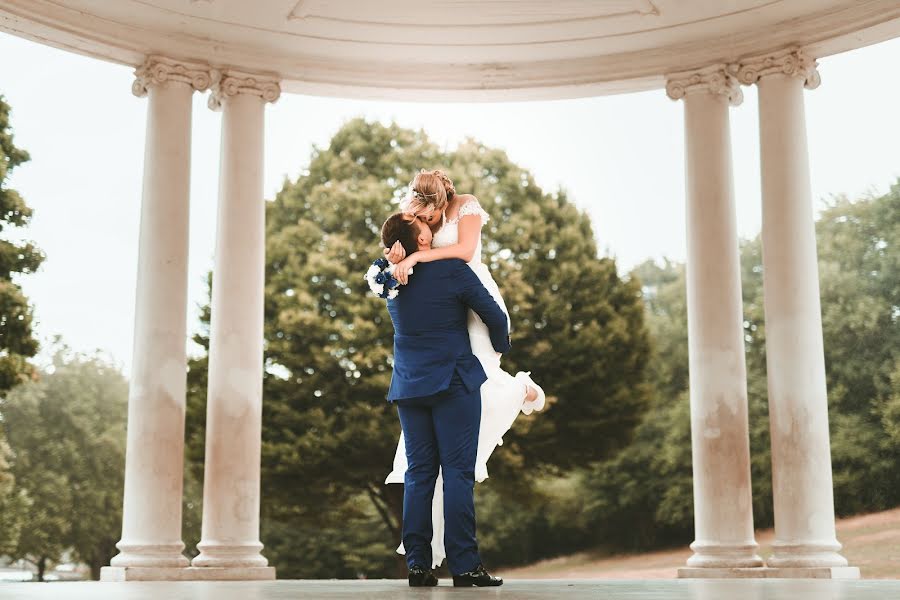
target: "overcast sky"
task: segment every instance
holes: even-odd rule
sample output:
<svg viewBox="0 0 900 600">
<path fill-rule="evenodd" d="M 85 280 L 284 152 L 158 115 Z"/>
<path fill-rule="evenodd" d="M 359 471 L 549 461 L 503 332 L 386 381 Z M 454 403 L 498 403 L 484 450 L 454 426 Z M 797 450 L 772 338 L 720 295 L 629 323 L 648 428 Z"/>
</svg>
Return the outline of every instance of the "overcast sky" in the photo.
<svg viewBox="0 0 900 600">
<path fill-rule="evenodd" d="M 35 308 L 38 334 L 43 341 L 59 334 L 75 349 L 89 352 L 99 348 L 130 371 L 146 102 L 131 95 L 132 70 L 0 34 L 0 92 L 11 106 L 16 144 L 30 152 L 32 161 L 16 169 L 9 186 L 19 190 L 36 214 L 25 234 L 48 254 L 40 273 L 20 279 Z M 590 213 L 601 249 L 616 257 L 622 272 L 647 258 L 685 258 L 682 107 L 660 91 L 568 101 L 497 104 L 424 104 L 356 101 L 286 95 L 267 109 L 265 192 L 270 199 L 286 177 L 293 179 L 307 165 L 313 144 L 323 146 L 345 121 L 358 116 L 423 129 L 440 145 L 451 148 L 468 135 L 505 150 L 515 162 L 531 170 L 544 189 L 567 188 L 571 198 Z M 833 194 L 861 195 L 884 192 L 900 173 L 900 39 L 821 60 L 822 87 L 806 94 L 813 195 L 817 209 Z M 196 328 L 198 308 L 205 300 L 205 275 L 212 265 L 215 229 L 220 114 L 206 109 L 206 95 L 194 94 L 191 214 L 189 328 Z M 758 135 L 755 88 L 744 88 L 745 101 L 731 113 L 738 228 L 742 237 L 756 236 L 760 226 Z"/>
</svg>

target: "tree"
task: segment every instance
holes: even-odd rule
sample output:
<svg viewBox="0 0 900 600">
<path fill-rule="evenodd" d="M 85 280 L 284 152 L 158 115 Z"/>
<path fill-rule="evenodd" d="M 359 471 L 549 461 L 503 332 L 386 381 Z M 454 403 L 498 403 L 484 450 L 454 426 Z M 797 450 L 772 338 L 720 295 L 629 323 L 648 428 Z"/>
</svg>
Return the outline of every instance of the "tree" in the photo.
<svg viewBox="0 0 900 600">
<path fill-rule="evenodd" d="M 666 260 L 661 266 L 647 260 L 632 271 L 632 276 L 641 283 L 652 350 L 648 369 L 653 390 L 651 406 L 636 431 L 633 442 L 609 460 L 589 467 L 584 479 L 585 507 L 595 544 L 602 543 L 619 550 L 636 550 L 684 540 L 690 535 L 693 522 L 690 416 L 688 391 L 687 311 L 684 266 Z"/>
<path fill-rule="evenodd" d="M 10 471 L 9 461 L 12 452 L 0 434 L 0 556 L 11 554 L 16 548 L 30 503 L 27 494 L 15 486 L 15 478 Z"/>
<path fill-rule="evenodd" d="M 12 280 L 13 274 L 26 274 L 35 272 L 43 260 L 43 254 L 30 242 L 16 243 L 3 239 L 0 243 L 0 393 L 29 378 L 33 371 L 27 360 L 37 352 L 38 345 L 32 334 L 32 310 L 19 285 Z M 9 119 L 10 107 L 0 95 L 0 232 L 5 232 L 9 228 L 25 227 L 31 219 L 32 211 L 16 191 L 7 187 L 10 175 L 16 167 L 29 160 L 28 153 L 14 145 Z"/>
<path fill-rule="evenodd" d="M 7 394 L 2 404 L 5 432 L 12 451 L 11 469 L 17 489 L 28 497 L 30 503 L 18 541 L 10 556 L 29 560 L 38 567 L 38 579 L 42 581 L 45 570 L 68 549 L 72 549 L 76 558 L 88 564 L 95 579 L 99 578 L 100 568 L 112 558 L 120 534 L 127 406 L 127 382 L 118 370 L 100 357 L 74 354 L 62 346 L 56 352 L 52 365 L 34 381 L 19 386 Z"/>
<path fill-rule="evenodd" d="M 836 513 L 845 515 L 900 505 L 900 454 L 897 443 L 900 437 L 900 262 L 900 181 L 886 195 L 854 202 L 838 197 L 824 210 L 816 224 Z M 687 333 L 684 266 L 667 262 L 661 267 L 650 262 L 639 266 L 633 273 L 642 281 L 654 351 L 651 370 L 654 392 L 653 407 L 638 428 L 633 443 L 612 459 L 594 468 L 584 482 L 592 528 L 602 540 L 644 548 L 669 543 L 684 543 L 691 538 L 693 517 L 687 367 Z M 754 515 L 755 526 L 765 527 L 773 525 L 770 445 L 767 397 L 763 272 L 760 237 L 741 244 L 741 259 Z"/>
<path fill-rule="evenodd" d="M 31 332 L 32 311 L 19 285 L 11 279 L 14 274 L 26 274 L 36 271 L 44 257 L 30 242 L 17 244 L 0 238 L 0 396 L 18 383 L 31 378 L 33 370 L 27 360 L 37 352 L 37 343 Z M 8 187 L 9 176 L 16 167 L 29 160 L 28 153 L 14 145 L 10 122 L 10 107 L 0 95 L 0 232 L 28 225 L 32 211 L 17 192 Z M 0 552 L 15 544 L 28 499 L 14 489 L 14 479 L 8 471 L 6 443 L 0 433 Z"/>
<path fill-rule="evenodd" d="M 843 197 L 835 198 L 821 216 L 817 225 L 826 367 L 829 395 L 836 511 L 841 515 L 896 506 L 900 501 L 900 449 L 890 438 L 890 414 L 893 394 L 891 377 L 900 363 L 900 204 L 900 184 L 899 180 L 886 195 L 853 202 Z"/>
<path fill-rule="evenodd" d="M 452 174 L 458 190 L 475 193 L 493 219 L 484 231 L 485 253 L 513 315 L 513 349 L 504 360 L 507 370 L 530 369 L 553 397 L 552 407 L 539 417 L 521 418 L 491 462 L 491 485 L 519 491 L 529 488 L 540 468 L 563 469 L 581 461 L 601 460 L 627 442 L 647 403 L 644 369 L 649 348 L 637 283 L 619 278 L 613 259 L 599 258 L 589 219 L 561 193 L 543 193 L 529 173 L 512 163 L 504 153 L 469 140 L 452 152 L 443 153 L 422 133 L 356 119 L 336 133 L 328 148 L 315 150 L 308 169 L 294 182 L 287 182 L 267 208 L 266 335 L 262 464 L 264 530 L 284 543 L 268 553 L 286 576 L 330 576 L 347 570 L 376 576 L 388 573 L 384 560 L 398 541 L 402 511 L 400 486 L 383 486 L 399 436 L 399 421 L 385 399 L 391 372 L 392 328 L 383 302 L 368 293 L 361 275 L 380 253 L 379 230 L 418 167 L 442 166 Z M 193 460 L 200 461 L 202 449 L 196 426 L 204 409 L 205 356 L 191 363 L 188 432 Z M 321 537 L 347 541 L 346 550 L 327 558 L 302 548 Z M 506 506 L 525 508 L 524 495 L 509 493 Z"/>
</svg>

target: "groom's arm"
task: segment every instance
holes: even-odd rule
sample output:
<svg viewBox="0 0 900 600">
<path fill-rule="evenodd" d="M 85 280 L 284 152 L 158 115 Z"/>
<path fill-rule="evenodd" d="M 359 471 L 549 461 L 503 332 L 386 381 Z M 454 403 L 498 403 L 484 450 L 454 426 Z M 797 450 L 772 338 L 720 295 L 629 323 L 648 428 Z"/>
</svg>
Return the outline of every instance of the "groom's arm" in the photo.
<svg viewBox="0 0 900 600">
<path fill-rule="evenodd" d="M 455 275 L 457 280 L 460 299 L 479 316 L 488 328 L 490 338 L 495 351 L 501 353 L 506 353 L 510 350 L 509 327 L 507 315 L 501 308 L 468 265 L 460 261 Z"/>
</svg>

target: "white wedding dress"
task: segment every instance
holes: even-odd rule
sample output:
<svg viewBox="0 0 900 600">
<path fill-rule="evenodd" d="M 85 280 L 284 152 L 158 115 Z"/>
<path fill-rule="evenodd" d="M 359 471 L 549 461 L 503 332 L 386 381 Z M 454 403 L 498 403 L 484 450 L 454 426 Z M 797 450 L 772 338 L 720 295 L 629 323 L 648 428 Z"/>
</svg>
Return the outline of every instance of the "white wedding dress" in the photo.
<svg viewBox="0 0 900 600">
<path fill-rule="evenodd" d="M 530 415 L 532 402 L 525 403 L 527 385 L 521 375 L 514 377 L 501 368 L 500 359 L 492 345 L 486 325 L 471 309 L 468 316 L 468 330 L 473 353 L 480 361 L 488 378 L 481 388 L 482 404 L 482 413 L 475 471 L 475 481 L 481 482 L 488 478 L 487 462 L 495 447 L 503 443 L 502 438 L 510 428 L 520 412 Z M 442 227 L 433 237 L 432 246 L 436 248 L 450 246 L 458 243 L 458 225 L 460 217 L 468 215 L 480 215 L 482 228 L 490 218 L 476 200 L 471 200 L 460 208 L 459 216 L 451 220 L 445 218 Z M 444 545 L 443 480 L 439 473 L 436 485 L 432 508 L 433 524 L 432 555 L 434 568 L 441 565 L 446 556 Z M 480 238 L 473 258 L 469 265 L 508 317 L 508 312 L 498 287 L 491 275 L 488 266 L 481 261 L 481 243 Z M 401 433 L 391 472 L 386 479 L 385 484 L 403 483 L 407 465 L 404 437 Z M 402 543 L 397 553 L 405 554 Z"/>
</svg>

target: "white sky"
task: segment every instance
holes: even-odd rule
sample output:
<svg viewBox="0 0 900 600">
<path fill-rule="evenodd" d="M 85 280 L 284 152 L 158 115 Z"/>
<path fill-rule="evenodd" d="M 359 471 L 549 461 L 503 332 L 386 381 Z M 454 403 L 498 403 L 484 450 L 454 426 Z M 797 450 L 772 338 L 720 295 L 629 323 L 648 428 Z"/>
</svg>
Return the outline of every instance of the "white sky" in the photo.
<svg viewBox="0 0 900 600">
<path fill-rule="evenodd" d="M 59 333 L 75 350 L 108 352 L 128 373 L 130 368 L 146 102 L 131 95 L 132 70 L 0 34 L 0 92 L 11 106 L 16 145 L 30 151 L 32 161 L 16 169 L 9 185 L 21 192 L 36 214 L 25 234 L 48 254 L 40 273 L 20 279 L 36 309 L 37 331 L 43 341 Z M 313 143 L 322 147 L 346 120 L 359 116 L 424 129 L 437 143 L 451 148 L 467 135 L 506 150 L 514 161 L 531 170 L 544 189 L 567 188 L 572 199 L 591 214 L 600 248 L 617 257 L 622 271 L 649 257 L 685 258 L 682 108 L 661 90 L 637 94 L 566 101 L 495 104 L 425 104 L 356 101 L 287 95 L 267 109 L 265 191 L 271 199 L 286 176 L 294 179 L 308 163 Z M 813 195 L 817 206 L 833 194 L 883 193 L 900 174 L 900 43 L 899 39 L 819 61 L 823 85 L 806 96 Z M 189 327 L 195 329 L 199 305 L 205 302 L 205 275 L 211 267 L 214 246 L 220 115 L 206 108 L 206 95 L 194 94 Z M 739 234 L 752 238 L 760 230 L 758 134 L 755 88 L 744 88 L 745 102 L 730 113 Z"/>
</svg>

